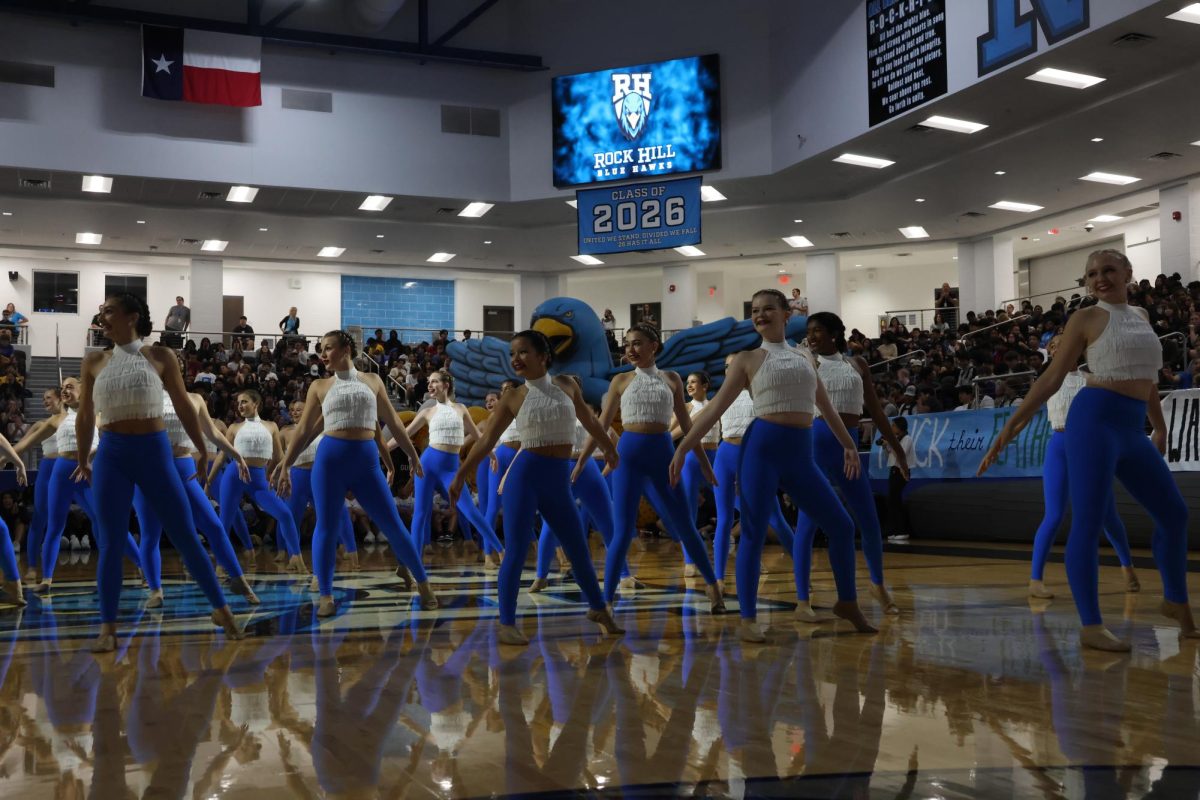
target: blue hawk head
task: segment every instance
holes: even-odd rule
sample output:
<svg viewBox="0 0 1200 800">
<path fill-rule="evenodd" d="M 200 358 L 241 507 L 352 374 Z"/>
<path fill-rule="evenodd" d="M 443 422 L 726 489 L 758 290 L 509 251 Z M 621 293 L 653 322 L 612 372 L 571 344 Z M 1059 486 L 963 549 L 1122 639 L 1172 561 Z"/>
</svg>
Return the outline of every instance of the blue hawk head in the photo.
<svg viewBox="0 0 1200 800">
<path fill-rule="evenodd" d="M 607 374 L 611 369 L 611 362 L 603 327 L 594 310 L 584 302 L 573 298 L 558 297 L 549 299 L 538 306 L 532 314 L 531 328 L 544 334 L 549 341 L 554 358 L 555 373 L 563 370 L 583 375 Z"/>
<path fill-rule="evenodd" d="M 634 140 L 641 134 L 644 129 L 649 112 L 648 104 L 643 96 L 635 92 L 629 92 L 618 102 L 616 112 L 620 129 L 627 139 Z"/>
</svg>

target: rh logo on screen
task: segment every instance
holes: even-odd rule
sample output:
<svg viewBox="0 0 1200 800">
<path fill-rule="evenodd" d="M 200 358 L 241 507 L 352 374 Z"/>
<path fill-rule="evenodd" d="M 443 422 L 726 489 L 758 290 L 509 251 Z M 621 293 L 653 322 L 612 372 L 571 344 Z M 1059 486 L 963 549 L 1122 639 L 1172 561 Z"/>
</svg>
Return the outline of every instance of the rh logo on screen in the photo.
<svg viewBox="0 0 1200 800">
<path fill-rule="evenodd" d="M 620 130 L 629 141 L 634 141 L 644 132 L 650 109 L 652 96 L 651 87 L 652 73 L 612 73 L 613 93 L 612 102 Z"/>
</svg>

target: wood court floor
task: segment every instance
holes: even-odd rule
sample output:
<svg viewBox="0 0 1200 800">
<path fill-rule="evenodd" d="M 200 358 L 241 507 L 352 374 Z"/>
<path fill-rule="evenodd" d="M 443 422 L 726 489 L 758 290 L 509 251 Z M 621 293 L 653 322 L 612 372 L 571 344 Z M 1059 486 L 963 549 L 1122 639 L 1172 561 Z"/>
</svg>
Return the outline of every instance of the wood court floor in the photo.
<svg viewBox="0 0 1200 800">
<path fill-rule="evenodd" d="M 1025 596 L 1027 548 L 973 549 L 919 542 L 887 552 L 888 580 L 905 612 L 888 620 L 864 593 L 864 608 L 882 627 L 876 636 L 854 635 L 835 625 L 807 626 L 791 622 L 791 562 L 777 547 L 768 550 L 760 619 L 770 625 L 767 645 L 745 645 L 736 638 L 736 616 L 710 617 L 698 582 L 683 579 L 678 545 L 650 540 L 631 551 L 646 588 L 621 600 L 617 610 L 628 635 L 606 640 L 585 620 L 574 584 L 558 581 L 546 595 L 521 597 L 520 622 L 532 641 L 527 648 L 500 647 L 495 640 L 495 573 L 483 572 L 462 546 L 438 551 L 432 576 L 444 606 L 437 612 L 418 612 L 390 571 L 390 553 L 374 550 L 361 573 L 339 576 L 339 616 L 317 624 L 305 583 L 262 560 L 253 581 L 265 602 L 252 613 L 239 597 L 232 602 L 253 636 L 232 644 L 208 627 L 203 600 L 190 584 L 172 582 L 164 610 L 146 610 L 136 580 L 128 580 L 122 608 L 123 639 L 118 654 L 94 657 L 86 649 L 95 621 L 94 560 L 63 568 L 53 594 L 22 609 L 0 606 L 0 798 L 441 798 L 510 796 L 927 798 L 1200 797 L 1200 671 L 1195 644 L 1181 645 L 1170 625 L 1156 614 L 1160 584 L 1146 553 L 1138 553 L 1143 593 L 1126 595 L 1115 567 L 1102 568 L 1102 603 L 1109 625 L 1135 642 L 1132 655 L 1082 653 L 1075 640 L 1076 619 L 1060 562 L 1049 565 L 1046 579 L 1061 597 L 1032 604 Z M 818 602 L 832 600 L 832 582 L 822 550 L 814 577 Z M 165 566 L 178 578 L 178 562 L 169 556 Z"/>
</svg>

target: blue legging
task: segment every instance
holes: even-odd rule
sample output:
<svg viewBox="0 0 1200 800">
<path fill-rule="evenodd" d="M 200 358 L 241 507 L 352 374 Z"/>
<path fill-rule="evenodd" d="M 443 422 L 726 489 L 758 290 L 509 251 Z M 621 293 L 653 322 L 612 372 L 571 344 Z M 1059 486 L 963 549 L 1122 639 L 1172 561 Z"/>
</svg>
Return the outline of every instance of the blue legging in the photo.
<svg viewBox="0 0 1200 800">
<path fill-rule="evenodd" d="M 95 509 L 91 487 L 85 482 L 75 482 L 71 476 L 78 465 L 76 460 L 61 457 L 54 460 L 54 466 L 47 491 L 47 518 L 45 535 L 42 545 L 42 571 L 44 580 L 52 580 L 72 499 L 80 507 L 91 521 L 94 534 L 99 537 L 99 521 Z M 140 570 L 141 564 L 136 541 L 128 530 L 128 505 L 124 525 L 126 529 L 125 552 Z"/>
<path fill-rule="evenodd" d="M 586 540 L 589 520 L 599 531 L 606 547 L 610 546 L 613 537 L 614 517 L 611 495 L 596 459 L 589 458 L 579 477 L 572 485 L 573 499 L 579 503 L 580 520 Z M 544 520 L 539 539 L 537 558 L 537 576 L 544 579 L 548 576 L 555 549 L 560 545 L 550 524 Z M 627 568 L 622 577 L 628 573 Z"/>
<path fill-rule="evenodd" d="M 410 571 L 418 583 L 424 583 L 427 579 L 420 557 L 401 519 L 379 463 L 379 455 L 374 440 L 349 440 L 327 435 L 320 440 L 311 476 L 316 521 L 312 550 L 313 566 L 321 596 L 331 596 L 339 522 L 347 491 L 352 491 L 365 511 L 385 535 L 395 555 Z"/>
<path fill-rule="evenodd" d="M 880 586 L 884 583 L 883 564 L 882 533 L 868 474 L 864 469 L 855 480 L 847 479 L 844 469 L 844 449 L 824 418 L 817 418 L 813 425 L 813 458 L 830 483 L 838 487 L 853 519 L 861 532 L 863 553 L 873 585 Z M 809 592 L 813 541 L 818 525 L 806 514 L 800 511 L 795 532 L 794 561 L 795 580 L 800 600 L 810 600 Z M 852 440 L 858 441 L 858 427 L 850 427 L 848 431 Z"/>
<path fill-rule="evenodd" d="M 1145 434 L 1146 403 L 1105 389 L 1088 387 L 1080 391 L 1071 405 L 1066 426 L 1066 448 L 1077 457 L 1068 472 L 1072 513 L 1072 523 L 1066 550 L 1067 576 L 1083 625 L 1102 624 L 1098 594 L 1099 564 L 1098 544 L 1114 477 L 1119 479 L 1135 500 L 1145 508 L 1156 524 L 1151 548 L 1162 579 L 1164 599 L 1174 603 L 1187 603 L 1187 507 L 1164 459 Z"/>
<path fill-rule="evenodd" d="M 299 531 L 306 509 L 313 499 L 311 480 L 312 468 L 292 467 L 290 473 L 292 489 L 287 504 L 292 515 L 297 531 Z M 342 502 L 342 513 L 338 527 L 338 540 L 349 554 L 357 552 L 357 545 L 353 530 L 353 526 L 348 507 Z"/>
<path fill-rule="evenodd" d="M 610 600 L 615 596 L 620 575 L 636 527 L 638 508 L 643 493 L 655 492 L 664 507 L 660 512 L 668 529 L 687 549 L 707 583 L 716 583 L 715 574 L 680 487 L 670 487 L 668 470 L 674 451 L 669 433 L 648 434 L 625 431 L 618 442 L 619 465 L 613 473 L 613 492 L 615 525 L 612 545 L 607 552 L 605 580 L 605 598 Z"/>
<path fill-rule="evenodd" d="M 414 508 L 411 531 L 419 550 L 431 543 L 432 513 L 434 492 L 438 491 L 448 498 L 448 487 L 452 482 L 460 464 L 459 454 L 439 450 L 433 447 L 427 447 L 419 458 L 425 475 L 414 478 Z M 469 491 L 462 491 L 455 506 L 459 513 L 497 552 L 502 546 L 491 525 L 473 501 Z"/>
<path fill-rule="evenodd" d="M 186 567 L 214 609 L 225 607 L 226 603 L 212 566 L 197 537 L 190 503 L 182 480 L 173 464 L 171 446 L 165 430 L 149 434 L 126 434 L 104 432 L 93 465 L 100 555 L 98 569 L 101 621 L 107 623 L 116 622 L 122 588 L 121 537 L 127 536 L 126 527 L 135 487 L 142 490 L 156 516 L 163 521 L 168 536 L 183 560 Z"/>
<path fill-rule="evenodd" d="M 253 550 L 253 542 L 244 516 L 240 511 L 240 503 L 238 503 L 238 513 L 233 518 L 233 530 L 245 550 Z M 210 485 L 216 492 L 215 499 L 219 501 L 221 483 L 224 476 L 232 466 L 236 473 L 236 468 L 231 460 L 224 460 L 221 469 L 210 477 Z M 226 536 L 229 528 L 225 528 Z"/>
<path fill-rule="evenodd" d="M 40 568 L 39 558 L 42 551 L 47 524 L 49 487 L 56 458 L 47 459 L 43 458 L 39 464 L 34 486 L 34 510 L 28 530 L 26 545 L 26 558 L 28 565 Z"/>
<path fill-rule="evenodd" d="M 489 490 L 490 482 L 490 458 L 486 458 L 479 463 L 476 471 L 475 482 L 477 501 L 477 505 L 486 518 L 488 504 L 490 500 Z M 482 536 L 465 518 L 459 522 L 466 532 L 480 541 L 484 554 L 493 554 L 500 551 L 493 547 L 487 538 Z M 489 523 L 493 526 L 494 533 L 494 520 L 488 519 Z"/>
<path fill-rule="evenodd" d="M 494 471 L 488 470 L 487 501 L 485 515 L 490 526 L 494 531 L 502 506 L 502 500 L 499 491 L 500 484 L 518 451 L 506 444 L 500 444 L 494 450 L 498 463 L 498 468 Z"/>
<path fill-rule="evenodd" d="M 699 510 L 702 491 L 712 491 L 711 487 L 704 478 L 700 462 L 694 450 L 690 450 L 686 455 L 681 478 L 683 492 L 691 518 L 695 522 Z M 694 562 L 685 548 L 683 553 L 685 564 L 691 564 Z M 705 451 L 710 460 L 710 467 L 715 457 L 715 451 Z"/>
<path fill-rule="evenodd" d="M 539 512 L 554 530 L 571 564 L 574 578 L 592 609 L 601 611 L 605 606 L 578 511 L 575 507 L 571 491 L 570 478 L 574 463 L 570 459 L 554 458 L 523 450 L 512 463 L 502 498 L 504 517 L 506 521 L 506 546 L 498 577 L 500 623 L 514 626 L 522 572 L 532 537 L 534 515 Z"/>
<path fill-rule="evenodd" d="M 724 580 L 727 572 L 731 533 L 734 520 L 734 511 L 740 507 L 737 492 L 737 473 L 741 450 L 741 445 L 722 440 L 713 464 L 717 484 L 713 489 L 717 513 L 714 540 L 714 570 L 719 579 Z M 794 549 L 792 527 L 785 517 L 777 498 L 768 524 L 775 532 L 785 552 L 791 555 Z"/>
<path fill-rule="evenodd" d="M 1045 510 L 1043 519 L 1036 533 L 1033 548 L 1031 580 L 1042 581 L 1048 556 L 1068 507 L 1068 483 L 1067 438 L 1064 431 L 1054 431 L 1047 447 L 1043 468 L 1043 483 Z M 1132 558 L 1126 530 L 1115 505 L 1115 496 L 1110 493 L 1104 515 L 1104 531 L 1123 568 L 1132 566 Z"/>
<path fill-rule="evenodd" d="M 240 502 L 244 494 L 249 494 L 252 500 L 267 514 L 276 520 L 278 533 L 282 539 L 288 556 L 294 556 L 300 553 L 299 538 L 294 519 L 288 507 L 268 485 L 264 467 L 249 467 L 250 482 L 243 484 L 236 467 L 225 472 L 222 476 L 220 487 L 220 518 L 223 530 L 228 530 L 234 523 L 235 517 L 240 515 Z"/>
<path fill-rule="evenodd" d="M 742 618 L 755 619 L 758 584 L 761 571 L 761 557 L 769 517 L 773 506 L 777 501 L 777 490 L 782 487 L 799 510 L 813 519 L 825 532 L 829 540 L 829 556 L 840 601 L 856 601 L 854 539 L 854 524 L 814 460 L 812 429 L 788 426 L 755 418 L 743 439 L 738 481 L 741 498 L 742 532 L 737 554 L 736 571 L 737 592 Z M 798 536 L 793 547 L 798 549 L 800 541 Z M 793 559 L 801 558 L 793 549 Z"/>
<path fill-rule="evenodd" d="M 0 570 L 8 581 L 20 581 L 21 578 L 11 538 L 10 530 L 5 522 L 0 518 Z"/>
<path fill-rule="evenodd" d="M 174 466 L 183 484 L 197 529 L 204 535 L 218 564 L 233 578 L 241 577 L 243 573 L 234 550 L 217 514 L 197 481 L 191 478 L 196 474 L 196 463 L 190 456 L 174 457 Z M 161 553 L 159 547 L 163 527 L 161 522 L 142 490 L 137 488 L 134 495 L 134 507 L 141 530 L 139 548 L 145 578 L 151 590 L 161 590 Z"/>
</svg>

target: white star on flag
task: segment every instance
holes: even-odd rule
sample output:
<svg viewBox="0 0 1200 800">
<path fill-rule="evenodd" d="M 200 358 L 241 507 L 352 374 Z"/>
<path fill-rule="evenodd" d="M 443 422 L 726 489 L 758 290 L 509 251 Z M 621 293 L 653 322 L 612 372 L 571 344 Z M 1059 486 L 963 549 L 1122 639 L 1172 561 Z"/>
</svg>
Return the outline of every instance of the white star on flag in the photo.
<svg viewBox="0 0 1200 800">
<path fill-rule="evenodd" d="M 165 54 L 160 54 L 160 59 L 150 59 L 152 63 L 156 65 L 156 74 L 159 72 L 166 72 L 170 75 L 170 66 L 176 62 L 165 59 Z"/>
</svg>

